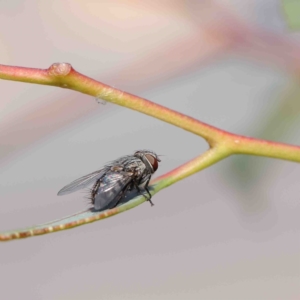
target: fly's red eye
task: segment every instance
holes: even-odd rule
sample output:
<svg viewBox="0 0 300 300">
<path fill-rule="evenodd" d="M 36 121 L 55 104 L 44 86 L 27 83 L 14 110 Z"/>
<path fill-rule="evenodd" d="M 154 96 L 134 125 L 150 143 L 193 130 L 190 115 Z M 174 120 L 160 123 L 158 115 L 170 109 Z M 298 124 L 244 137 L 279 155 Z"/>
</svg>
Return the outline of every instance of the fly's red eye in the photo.
<svg viewBox="0 0 300 300">
<path fill-rule="evenodd" d="M 152 155 L 146 154 L 145 156 L 151 165 L 152 165 L 154 172 L 158 169 L 158 160 L 154 157 Z"/>
</svg>

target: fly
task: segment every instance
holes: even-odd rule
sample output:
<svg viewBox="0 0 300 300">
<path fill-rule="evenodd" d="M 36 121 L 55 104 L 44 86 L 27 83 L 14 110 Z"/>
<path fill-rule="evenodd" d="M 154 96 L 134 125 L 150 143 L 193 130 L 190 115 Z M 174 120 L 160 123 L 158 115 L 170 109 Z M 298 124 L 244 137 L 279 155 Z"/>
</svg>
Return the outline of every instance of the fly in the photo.
<svg viewBox="0 0 300 300">
<path fill-rule="evenodd" d="M 58 195 L 62 195 L 69 194 L 92 185 L 92 188 L 90 194 L 91 200 L 95 210 L 99 211 L 115 207 L 122 202 L 128 192 L 136 190 L 139 194 L 143 194 L 152 206 L 151 196 L 148 187 L 152 174 L 157 170 L 160 160 L 155 152 L 148 150 L 140 150 L 131 155 L 123 156 L 107 164 L 101 169 L 76 180 L 67 185 L 58 192 Z M 147 191 L 147 196 L 142 192 Z"/>
</svg>

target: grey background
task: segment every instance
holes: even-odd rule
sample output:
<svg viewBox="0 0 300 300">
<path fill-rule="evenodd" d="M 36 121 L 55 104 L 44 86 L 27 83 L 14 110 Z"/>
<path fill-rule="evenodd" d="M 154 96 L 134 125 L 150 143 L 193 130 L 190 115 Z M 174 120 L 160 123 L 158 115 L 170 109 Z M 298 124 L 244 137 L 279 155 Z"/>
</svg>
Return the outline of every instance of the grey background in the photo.
<svg viewBox="0 0 300 300">
<path fill-rule="evenodd" d="M 271 299 L 297 299 L 300 294 L 299 232 L 300 228 L 299 180 L 300 170 L 296 163 L 257 157 L 242 156 L 229 158 L 158 193 L 153 199 L 155 206 L 151 208 L 148 203 L 112 218 L 63 232 L 0 244 L 0 265 L 1 293 L 3 299 Z M 0 52 L 4 64 L 45 68 L 55 61 L 69 61 L 78 71 L 231 132 L 300 145 L 299 124 L 293 114 L 281 116 L 279 108 L 285 104 L 287 92 L 297 90 L 292 87 L 291 78 L 278 68 L 251 61 L 232 53 L 192 70 L 187 69 L 174 75 L 162 66 L 161 73 L 147 75 L 147 68 L 135 73 L 129 68 L 153 47 L 163 47 L 170 37 L 175 39 L 197 30 L 184 9 L 191 8 L 196 3 L 179 1 L 141 5 L 136 2 L 114 1 L 95 8 L 92 1 L 50 1 L 0 1 L 2 46 Z M 95 170 L 108 161 L 138 149 L 149 148 L 164 155 L 156 176 L 162 175 L 208 149 L 205 141 L 189 133 L 160 121 L 112 104 L 100 105 L 91 97 L 56 88 L 5 81 L 1 81 L 1 124 L 0 193 L 1 197 L 0 224 L 1 231 L 45 222 L 77 212 L 87 207 L 87 201 L 82 193 L 56 197 L 57 191 L 72 180 Z M 271 31 L 281 33 L 285 30 L 277 1 L 264 1 L 265 6 L 256 1 L 224 1 L 232 11 L 252 24 Z M 109 6 L 116 15 L 112 22 L 107 24 Z M 143 13 L 130 14 L 137 6 Z M 148 60 L 149 67 L 156 62 Z M 79 115 L 85 108 L 87 113 Z"/>
</svg>

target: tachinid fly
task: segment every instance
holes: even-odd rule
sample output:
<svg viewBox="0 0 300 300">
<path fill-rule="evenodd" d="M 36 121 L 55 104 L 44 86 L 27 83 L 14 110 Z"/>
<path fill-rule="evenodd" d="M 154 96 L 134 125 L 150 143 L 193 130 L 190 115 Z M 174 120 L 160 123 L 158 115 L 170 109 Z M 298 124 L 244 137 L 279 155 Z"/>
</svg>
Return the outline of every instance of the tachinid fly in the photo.
<svg viewBox="0 0 300 300">
<path fill-rule="evenodd" d="M 143 194 L 143 190 L 147 192 L 147 196 L 144 194 L 148 201 L 153 205 L 148 187 L 149 182 L 153 173 L 157 170 L 160 160 L 157 155 L 157 154 L 149 150 L 140 150 L 131 155 L 124 156 L 109 163 L 99 170 L 75 180 L 63 188 L 58 193 L 58 195 L 63 195 L 71 193 L 87 187 L 93 184 L 90 195 L 92 203 L 96 211 L 113 208 L 120 204 L 128 192 L 135 189 L 138 193 Z"/>
</svg>

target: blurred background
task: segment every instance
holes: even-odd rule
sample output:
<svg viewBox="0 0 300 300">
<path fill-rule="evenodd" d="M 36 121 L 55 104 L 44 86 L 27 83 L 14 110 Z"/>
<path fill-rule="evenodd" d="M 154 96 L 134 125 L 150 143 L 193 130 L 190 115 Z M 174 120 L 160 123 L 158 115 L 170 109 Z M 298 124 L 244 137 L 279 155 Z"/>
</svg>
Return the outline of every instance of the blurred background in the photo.
<svg viewBox="0 0 300 300">
<path fill-rule="evenodd" d="M 300 299 L 300 233 L 299 164 L 260 157 L 233 156 L 158 193 L 153 199 L 155 206 L 151 208 L 148 203 L 109 219 L 63 232 L 0 244 L 0 268 L 2 299 L 129 299 Z M 0 54 L 2 64 L 46 69 L 54 62 L 68 62 L 79 72 L 110 85 L 179 111 L 212 125 L 234 133 L 299 145 L 300 105 L 299 73 L 300 69 L 300 55 L 299 34 L 290 31 L 280 1 L 238 0 L 209 1 L 177 0 L 152 1 L 121 0 L 99 1 L 86 0 L 46 1 L 0 1 Z M 101 167 L 106 162 L 139 149 L 149 148 L 164 156 L 156 175 L 164 174 L 207 150 L 207 143 L 198 137 L 158 120 L 112 104 L 98 104 L 92 97 L 64 89 L 2 80 L 0 108 L 0 231 L 8 230 L 45 222 L 88 208 L 83 192 L 57 198 L 56 193 L 66 184 Z"/>
</svg>

